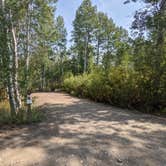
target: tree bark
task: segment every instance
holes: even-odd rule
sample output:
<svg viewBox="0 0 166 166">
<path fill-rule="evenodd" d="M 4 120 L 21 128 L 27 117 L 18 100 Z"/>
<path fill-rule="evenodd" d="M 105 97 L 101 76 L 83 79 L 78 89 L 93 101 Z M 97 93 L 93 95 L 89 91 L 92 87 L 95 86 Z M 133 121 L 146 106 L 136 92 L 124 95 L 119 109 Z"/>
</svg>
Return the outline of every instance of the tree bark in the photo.
<svg viewBox="0 0 166 166">
<path fill-rule="evenodd" d="M 88 59 L 88 52 L 89 38 L 89 33 L 87 33 L 87 35 L 85 37 L 85 44 L 84 57 L 84 74 L 87 70 L 87 65 L 88 61 L 87 63 Z"/>
<path fill-rule="evenodd" d="M 100 43 L 98 38 L 97 45 L 97 65 L 99 65 L 99 61 L 100 51 Z"/>
<path fill-rule="evenodd" d="M 8 82 L 7 88 L 8 86 L 8 91 L 9 101 L 11 113 L 12 117 L 15 116 L 17 111 L 16 112 L 17 108 L 15 99 L 14 95 L 15 96 L 14 92 L 13 83 L 12 77 L 10 73 L 8 76 L 7 84 Z"/>
<path fill-rule="evenodd" d="M 12 116 L 16 115 L 16 110 L 17 110 L 16 106 L 16 102 L 15 97 L 13 85 L 12 72 L 12 57 L 9 52 L 10 48 L 10 42 L 8 41 L 9 29 L 7 28 L 8 26 L 6 18 L 5 4 L 5 0 L 0 0 L 1 13 L 2 21 L 2 26 L 0 30 L 2 35 L 1 37 L 1 41 L 2 43 L 1 47 L 2 53 L 1 51 L 2 56 L 3 68 L 3 73 L 4 71 L 6 76 L 5 80 L 8 91 L 9 102 L 10 106 L 11 114 Z"/>
<path fill-rule="evenodd" d="M 87 70 L 87 42 L 85 42 L 85 46 L 84 57 L 84 74 Z"/>
<path fill-rule="evenodd" d="M 30 53 L 30 24 L 31 20 L 30 15 L 30 5 L 28 2 L 27 10 L 27 14 L 26 18 L 27 16 L 26 23 L 26 50 L 25 55 L 26 53 L 25 58 L 25 65 L 26 63 L 25 68 L 25 88 L 27 94 L 28 90 L 29 84 L 28 86 L 29 78 L 29 69 Z"/>
<path fill-rule="evenodd" d="M 63 63 L 64 59 L 63 52 L 61 53 L 60 62 L 61 60 L 60 64 L 61 62 L 60 67 L 61 65 L 60 69 L 61 67 L 61 79 L 63 77 L 64 73 Z"/>
<path fill-rule="evenodd" d="M 16 35 L 16 30 L 13 26 L 13 23 L 11 28 L 12 28 L 11 32 L 12 30 L 13 44 L 13 73 L 12 71 L 13 75 L 12 74 L 13 78 L 13 85 L 15 97 L 16 102 L 17 106 L 17 112 L 21 107 L 21 100 L 19 91 L 18 86 L 18 52 L 17 47 L 18 47 Z"/>
<path fill-rule="evenodd" d="M 44 91 L 46 82 L 45 79 L 45 65 L 43 63 L 42 67 L 41 80 L 41 87 L 42 91 Z"/>
</svg>

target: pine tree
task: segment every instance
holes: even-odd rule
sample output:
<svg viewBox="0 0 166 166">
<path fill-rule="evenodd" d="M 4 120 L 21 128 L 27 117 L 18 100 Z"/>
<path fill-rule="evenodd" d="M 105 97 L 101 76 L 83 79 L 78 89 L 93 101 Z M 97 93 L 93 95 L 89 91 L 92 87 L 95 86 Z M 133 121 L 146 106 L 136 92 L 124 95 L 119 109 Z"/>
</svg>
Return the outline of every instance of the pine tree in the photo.
<svg viewBox="0 0 166 166">
<path fill-rule="evenodd" d="M 55 47 L 56 51 L 59 56 L 60 66 L 60 73 L 61 77 L 63 76 L 64 72 L 64 67 L 63 67 L 66 54 L 66 50 L 67 38 L 66 39 L 67 35 L 67 32 L 65 28 L 64 21 L 62 16 L 58 16 L 56 20 L 56 24 L 57 36 L 57 41 Z"/>
<path fill-rule="evenodd" d="M 75 46 L 79 51 L 79 53 L 78 53 L 80 57 L 78 57 L 81 64 L 82 71 L 85 72 L 87 71 L 88 62 L 91 48 L 91 44 L 94 36 L 95 25 L 96 11 L 96 6 L 92 6 L 91 1 L 89 0 L 83 0 L 82 4 L 81 5 L 76 12 L 76 17 L 73 23 L 74 28 L 73 33 L 73 40 L 75 44 Z"/>
</svg>

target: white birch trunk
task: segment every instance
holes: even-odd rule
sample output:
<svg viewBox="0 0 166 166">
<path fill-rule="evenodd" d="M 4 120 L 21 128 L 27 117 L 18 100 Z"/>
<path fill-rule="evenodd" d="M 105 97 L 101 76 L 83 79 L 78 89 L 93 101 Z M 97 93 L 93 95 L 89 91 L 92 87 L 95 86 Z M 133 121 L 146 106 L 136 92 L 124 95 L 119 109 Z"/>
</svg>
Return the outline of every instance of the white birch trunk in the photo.
<svg viewBox="0 0 166 166">
<path fill-rule="evenodd" d="M 13 23 L 12 26 L 12 30 L 11 28 L 12 33 L 13 43 L 13 85 L 15 97 L 16 102 L 17 106 L 17 110 L 19 110 L 21 107 L 21 100 L 18 87 L 18 54 L 17 47 L 18 47 L 16 35 L 16 30 L 13 26 Z"/>
<path fill-rule="evenodd" d="M 17 111 L 15 97 L 14 92 L 12 76 L 12 71 L 11 67 L 12 67 L 11 61 L 12 63 L 11 57 L 9 53 L 10 48 L 10 44 L 8 40 L 8 37 L 9 31 L 6 25 L 7 25 L 6 19 L 5 6 L 5 0 L 0 0 L 0 5 L 2 6 L 0 6 L 2 11 L 3 23 L 2 33 L 4 33 L 4 41 L 3 46 L 2 50 L 3 48 L 3 53 L 2 57 L 5 70 L 6 74 L 6 79 L 8 92 L 8 96 L 10 105 L 11 114 L 12 116 L 16 114 L 16 109 Z"/>
<path fill-rule="evenodd" d="M 8 77 L 8 94 L 9 100 L 11 111 L 12 116 L 16 115 L 17 109 L 17 105 L 15 99 L 14 89 L 13 86 L 13 82 L 11 72 Z"/>
</svg>

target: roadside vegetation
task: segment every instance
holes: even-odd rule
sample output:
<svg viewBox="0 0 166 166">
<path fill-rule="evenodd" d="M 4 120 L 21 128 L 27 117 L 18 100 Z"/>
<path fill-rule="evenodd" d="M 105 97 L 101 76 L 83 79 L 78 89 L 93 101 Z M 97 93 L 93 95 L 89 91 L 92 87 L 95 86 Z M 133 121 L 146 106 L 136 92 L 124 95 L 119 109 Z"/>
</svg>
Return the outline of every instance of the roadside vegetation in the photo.
<svg viewBox="0 0 166 166">
<path fill-rule="evenodd" d="M 159 1 L 146 1 L 144 2 L 151 6 L 150 11 L 148 7 L 136 12 L 132 26 L 132 33 L 134 38 L 129 37 L 127 31 L 115 25 L 113 21 L 105 14 L 97 11 L 96 7 L 92 5 L 89 0 L 84 0 L 76 13 L 76 17 L 73 23 L 74 27 L 73 34 L 73 39 L 74 43 L 73 48 L 73 60 L 76 64 L 74 70 L 75 72 L 73 76 L 64 80 L 64 88 L 66 91 L 78 96 L 87 97 L 96 101 L 105 102 L 115 105 L 127 108 L 133 108 L 141 110 L 145 112 L 164 112 L 166 105 L 166 32 L 165 28 L 166 24 L 166 15 L 165 8 L 159 6 Z M 91 17 L 87 17 L 89 13 L 91 13 Z M 124 2 L 129 4 L 129 1 Z"/>
<path fill-rule="evenodd" d="M 146 6 L 135 13 L 130 33 L 123 28 L 116 25 L 113 20 L 106 14 L 100 11 L 92 4 L 91 0 L 83 0 L 76 12 L 74 21 L 70 47 L 67 48 L 67 32 L 65 26 L 63 16 L 56 16 L 56 0 L 0 0 L 0 70 L 0 110 L 2 110 L 0 114 L 0 121 L 5 123 L 8 122 L 21 123 L 37 121 L 41 119 L 40 113 L 32 109 L 31 113 L 27 113 L 26 102 L 28 92 L 43 91 L 54 91 L 58 88 L 63 88 L 68 92 L 77 96 L 86 97 L 96 101 L 104 102 L 126 108 L 133 108 L 141 110 L 145 112 L 165 112 L 166 103 L 166 17 L 165 6 L 158 0 L 142 0 Z M 126 0 L 123 5 L 128 5 L 133 2 Z"/>
<path fill-rule="evenodd" d="M 12 116 L 10 110 L 10 106 L 8 102 L 9 101 L 4 101 L 0 102 L 0 125 L 5 125 L 3 124 L 7 125 L 16 124 L 16 125 L 23 124 L 27 124 L 40 122 L 45 118 L 44 113 L 39 110 L 40 109 L 36 107 L 32 107 L 30 115 L 27 114 L 27 110 L 26 106 L 23 106 L 22 109 L 20 109 L 18 113 L 15 114 L 17 115 Z"/>
<path fill-rule="evenodd" d="M 126 73 L 123 67 L 114 68 L 110 69 L 109 73 L 105 73 L 105 71 L 101 69 L 95 69 L 91 74 L 85 74 L 77 76 L 73 76 L 64 80 L 63 86 L 64 90 L 71 94 L 75 96 L 92 99 L 97 102 L 102 102 L 117 106 L 124 108 L 135 109 L 142 111 L 142 112 L 159 114 L 164 113 L 165 103 L 165 97 L 163 92 L 160 93 L 160 97 L 156 99 L 153 95 L 152 87 L 149 86 L 150 82 L 147 77 L 146 80 L 142 80 L 142 76 L 137 72 L 130 70 Z M 157 102 L 157 105 L 153 104 Z"/>
</svg>

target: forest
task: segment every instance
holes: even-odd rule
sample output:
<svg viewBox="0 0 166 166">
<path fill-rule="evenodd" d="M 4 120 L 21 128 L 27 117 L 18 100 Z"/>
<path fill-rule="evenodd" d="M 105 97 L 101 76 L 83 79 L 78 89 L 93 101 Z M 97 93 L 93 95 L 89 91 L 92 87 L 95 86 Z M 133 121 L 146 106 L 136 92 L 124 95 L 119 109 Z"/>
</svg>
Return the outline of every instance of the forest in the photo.
<svg viewBox="0 0 166 166">
<path fill-rule="evenodd" d="M 0 0 L 0 166 L 166 166 L 166 0 Z M 126 25 L 130 23 L 130 28 Z"/>
<path fill-rule="evenodd" d="M 147 6 L 135 12 L 134 18 L 131 28 L 131 33 L 115 24 L 113 19 L 106 14 L 98 10 L 96 6 L 92 4 L 91 0 L 83 0 L 76 12 L 73 24 L 72 38 L 70 42 L 70 47 L 67 46 L 67 32 L 63 17 L 56 15 L 56 8 L 57 0 L 0 0 L 0 122 L 6 118 L 14 121 L 26 121 L 32 118 L 34 121 L 41 116 L 33 110 L 26 111 L 26 103 L 27 95 L 36 92 L 53 92 L 57 89 L 61 89 L 73 95 L 84 98 L 88 98 L 97 102 L 101 102 L 124 108 L 134 109 L 149 113 L 166 113 L 166 18 L 165 1 L 153 0 L 142 0 Z M 121 5 L 127 5 L 134 2 L 127 0 Z"/>
</svg>

